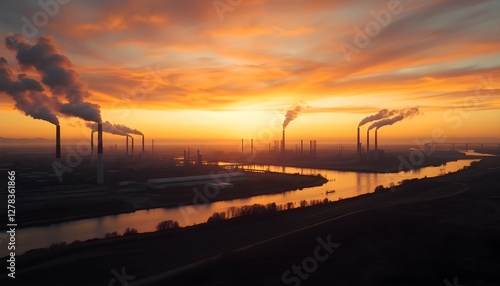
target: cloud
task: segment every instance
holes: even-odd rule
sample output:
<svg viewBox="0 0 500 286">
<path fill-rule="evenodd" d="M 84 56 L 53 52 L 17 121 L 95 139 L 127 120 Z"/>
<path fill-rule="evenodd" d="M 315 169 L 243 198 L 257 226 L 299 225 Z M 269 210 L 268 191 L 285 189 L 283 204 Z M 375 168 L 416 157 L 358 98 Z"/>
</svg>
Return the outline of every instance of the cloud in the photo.
<svg viewBox="0 0 500 286">
<path fill-rule="evenodd" d="M 495 13 L 500 7 L 499 1 L 467 1 L 463 0 L 401 1 L 404 11 L 392 17 L 390 24 L 382 29 L 359 54 L 352 54 L 352 62 L 347 62 L 338 47 L 341 42 L 352 43 L 356 26 L 361 28 L 374 17 L 369 12 L 385 9 L 387 3 L 318 0 L 262 1 L 246 1 L 225 14 L 225 20 L 221 22 L 210 1 L 159 1 L 101 1 L 76 1 L 62 7 L 57 16 L 50 18 L 48 25 L 40 29 L 40 36 L 49 35 L 64 48 L 64 55 L 57 49 L 60 58 L 55 58 L 65 69 L 50 71 L 58 76 L 41 79 L 44 84 L 55 86 L 76 78 L 68 59 L 75 63 L 81 80 L 88 83 L 87 90 L 93 93 L 92 101 L 110 109 L 127 104 L 146 109 L 216 109 L 235 108 L 251 103 L 265 101 L 271 97 L 286 102 L 291 97 L 307 95 L 308 100 L 330 98 L 384 95 L 379 100 L 395 102 L 422 101 L 418 104 L 431 106 L 430 100 L 438 100 L 437 106 L 449 106 L 469 96 L 481 75 L 500 72 L 500 34 L 496 33 L 500 20 Z M 40 9 L 36 2 L 8 1 L 9 5 L 0 3 L 3 33 L 19 32 L 23 24 L 14 15 L 31 15 Z M 133 93 L 134 88 L 144 87 L 144 83 L 149 77 L 147 67 L 161 66 L 160 80 L 139 101 Z M 496 109 L 499 101 L 498 96 L 491 96 L 483 105 Z M 357 113 L 355 104 L 349 104 Z"/>
</svg>

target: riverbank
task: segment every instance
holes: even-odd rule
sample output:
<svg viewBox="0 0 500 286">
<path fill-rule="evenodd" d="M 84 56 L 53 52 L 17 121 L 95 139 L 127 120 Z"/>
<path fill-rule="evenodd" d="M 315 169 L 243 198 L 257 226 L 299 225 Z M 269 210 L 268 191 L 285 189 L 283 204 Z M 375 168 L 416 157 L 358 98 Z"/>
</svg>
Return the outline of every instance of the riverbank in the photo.
<svg viewBox="0 0 500 286">
<path fill-rule="evenodd" d="M 82 243 L 50 250 L 30 253 L 17 257 L 20 267 L 18 271 L 19 282 L 56 285 L 91 285 L 108 283 L 113 277 L 111 271 L 125 269 L 126 274 L 135 276 L 127 282 L 131 285 L 281 285 L 283 273 L 312 255 L 318 244 L 318 238 L 340 243 L 340 247 L 308 275 L 308 282 L 313 284 L 328 283 L 339 285 L 442 285 L 444 279 L 451 281 L 458 276 L 459 282 L 468 285 L 493 285 L 500 280 L 496 271 L 499 266 L 500 242 L 500 203 L 498 191 L 500 187 L 500 161 L 496 158 L 486 158 L 462 171 L 440 177 L 410 181 L 399 187 L 323 205 L 289 210 L 265 217 L 236 218 L 217 225 L 203 224 L 168 232 L 150 233 Z"/>
<path fill-rule="evenodd" d="M 113 188 L 96 187 L 57 191 L 48 193 L 36 192 L 24 194 L 21 199 L 17 201 L 17 208 L 21 210 L 17 214 L 17 220 L 22 227 L 41 226 L 76 220 L 128 213 L 140 210 L 145 210 L 157 208 L 175 208 L 181 205 L 190 205 L 203 204 L 220 201 L 252 197 L 260 195 L 275 194 L 324 184 L 328 180 L 319 176 L 274 173 L 268 172 L 263 173 L 245 172 L 244 180 L 230 182 L 233 186 L 229 188 L 220 188 L 211 186 L 210 183 L 221 181 L 226 182 L 225 172 L 219 168 L 219 173 L 214 173 L 214 182 L 195 184 L 188 186 L 179 186 L 147 191 L 145 183 Z M 22 189 L 22 184 L 17 188 Z"/>
</svg>

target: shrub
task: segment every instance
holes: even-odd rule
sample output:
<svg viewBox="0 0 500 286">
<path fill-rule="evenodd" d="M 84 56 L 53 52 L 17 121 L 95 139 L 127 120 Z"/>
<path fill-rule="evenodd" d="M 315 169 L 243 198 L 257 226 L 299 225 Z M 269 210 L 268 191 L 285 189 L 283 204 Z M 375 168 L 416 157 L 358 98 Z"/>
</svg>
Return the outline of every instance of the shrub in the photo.
<svg viewBox="0 0 500 286">
<path fill-rule="evenodd" d="M 119 235 L 115 230 L 114 232 L 108 233 L 105 234 L 105 238 L 112 238 L 119 237 Z"/>
<path fill-rule="evenodd" d="M 58 243 L 52 243 L 49 247 L 49 249 L 52 249 L 64 247 L 66 246 L 66 242 L 62 242 Z"/>
<path fill-rule="evenodd" d="M 223 212 L 215 212 L 208 218 L 207 223 L 217 223 L 225 220 L 226 218 L 225 213 Z"/>
<path fill-rule="evenodd" d="M 166 220 L 168 221 L 163 221 L 159 223 L 156 227 L 157 231 L 163 231 L 175 229 L 179 229 L 180 227 L 178 222 L 176 221 L 170 220 Z"/>
<path fill-rule="evenodd" d="M 307 207 L 308 203 L 306 200 L 302 200 L 301 202 L 300 200 L 300 207 Z"/>
<path fill-rule="evenodd" d="M 138 230 L 134 228 L 129 228 L 127 227 L 123 235 L 124 236 L 137 234 L 138 232 Z"/>
</svg>

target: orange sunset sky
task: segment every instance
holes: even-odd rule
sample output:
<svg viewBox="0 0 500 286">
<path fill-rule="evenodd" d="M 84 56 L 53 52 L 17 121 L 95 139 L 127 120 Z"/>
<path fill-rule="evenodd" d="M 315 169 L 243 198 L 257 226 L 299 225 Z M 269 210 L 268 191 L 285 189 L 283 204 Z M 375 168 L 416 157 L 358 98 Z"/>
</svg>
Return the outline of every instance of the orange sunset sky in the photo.
<svg viewBox="0 0 500 286">
<path fill-rule="evenodd" d="M 41 0 L 49 6 L 43 7 L 36 1 L 8 1 L 0 3 L 0 57 L 4 57 L 12 71 L 12 79 L 22 72 L 43 84 L 45 94 L 52 96 L 50 88 L 43 83 L 43 78 L 35 69 L 19 65 L 14 51 L 8 49 L 4 40 L 10 33 L 19 33 L 31 45 L 36 45 L 38 37 L 48 38 L 60 54 L 68 58 L 89 93 L 85 101 L 99 105 L 103 121 L 126 125 L 144 132 L 148 139 L 171 140 L 231 140 L 266 137 L 270 129 L 274 139 L 278 139 L 286 111 L 298 105 L 303 107 L 299 116 L 286 127 L 289 140 L 316 139 L 320 142 L 354 143 L 357 125 L 362 119 L 383 109 L 419 108 L 420 114 L 382 129 L 385 140 L 412 142 L 416 139 L 431 138 L 433 130 L 440 127 L 448 138 L 472 137 L 482 141 L 500 142 L 500 1 L 432 0 L 427 1 L 267 0 L 218 1 L 206 0 L 94 1 Z M 53 138 L 54 126 L 46 121 L 33 119 L 15 108 L 15 102 L 6 92 L 0 92 L 0 138 Z M 64 138 L 87 138 L 89 133 L 82 119 L 58 114 Z"/>
</svg>

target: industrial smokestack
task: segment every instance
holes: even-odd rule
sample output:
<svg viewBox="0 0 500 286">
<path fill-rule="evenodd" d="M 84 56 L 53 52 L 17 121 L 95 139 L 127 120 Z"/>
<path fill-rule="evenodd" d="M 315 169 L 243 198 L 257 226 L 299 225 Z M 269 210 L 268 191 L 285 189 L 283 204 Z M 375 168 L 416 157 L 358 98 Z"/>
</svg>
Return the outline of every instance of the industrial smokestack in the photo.
<svg viewBox="0 0 500 286">
<path fill-rule="evenodd" d="M 366 157 L 368 162 L 369 160 L 369 147 L 370 149 L 369 145 L 370 147 L 369 142 L 369 133 L 370 129 L 368 129 L 367 132 L 367 140 L 366 153 Z"/>
<path fill-rule="evenodd" d="M 375 145 L 374 149 L 375 147 L 375 152 L 377 152 L 378 148 L 378 137 L 377 139 L 378 128 L 376 128 L 375 131 Z"/>
<path fill-rule="evenodd" d="M 97 161 L 98 159 L 97 174 L 97 184 L 103 184 L 103 140 L 102 135 L 103 137 L 102 125 L 100 122 L 98 125 L 98 153 L 97 157 L 98 155 Z"/>
<path fill-rule="evenodd" d="M 142 157 L 144 157 L 144 135 L 142 135 Z"/>
<path fill-rule="evenodd" d="M 311 139 L 310 142 L 310 150 L 309 148 L 310 153 L 310 157 L 312 157 L 313 153 L 313 144 Z"/>
<path fill-rule="evenodd" d="M 131 140 L 131 155 L 133 158 L 134 154 L 134 137 L 130 136 Z"/>
<path fill-rule="evenodd" d="M 129 136 L 126 136 L 126 156 L 128 156 L 129 152 Z"/>
<path fill-rule="evenodd" d="M 358 126 L 357 131 L 357 142 L 356 146 L 357 150 L 357 158 L 359 161 L 360 157 L 361 150 L 360 147 L 360 129 Z"/>
<path fill-rule="evenodd" d="M 243 157 L 244 153 L 244 139 L 241 139 L 241 154 Z"/>
<path fill-rule="evenodd" d="M 300 155 L 303 156 L 303 140 L 301 140 Z"/>
<path fill-rule="evenodd" d="M 282 135 L 282 151 L 284 154 L 285 150 L 285 128 L 283 128 Z"/>
<path fill-rule="evenodd" d="M 253 139 L 251 139 L 251 153 L 253 156 Z"/>
<path fill-rule="evenodd" d="M 152 154 L 154 154 L 154 139 L 152 139 Z"/>
<path fill-rule="evenodd" d="M 95 131 L 91 130 L 91 147 L 90 145 L 91 153 L 91 159 L 90 157 L 91 163 L 94 163 L 94 135 L 93 135 Z"/>
<path fill-rule="evenodd" d="M 61 146 L 60 129 L 60 125 L 56 125 L 56 158 L 59 162 L 60 161 L 61 155 Z"/>
</svg>

